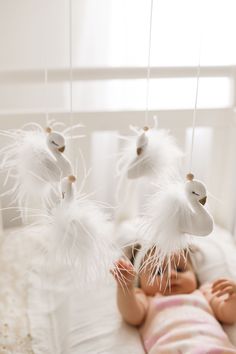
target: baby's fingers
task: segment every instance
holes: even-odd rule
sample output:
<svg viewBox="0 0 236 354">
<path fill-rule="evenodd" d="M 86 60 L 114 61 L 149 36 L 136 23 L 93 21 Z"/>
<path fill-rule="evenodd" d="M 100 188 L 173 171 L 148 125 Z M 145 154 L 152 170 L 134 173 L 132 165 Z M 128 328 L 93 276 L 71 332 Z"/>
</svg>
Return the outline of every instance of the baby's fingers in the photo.
<svg viewBox="0 0 236 354">
<path fill-rule="evenodd" d="M 217 286 L 217 285 L 227 281 L 229 281 L 229 279 L 225 278 L 221 278 L 217 279 L 215 282 L 214 280 L 213 286 Z"/>
<path fill-rule="evenodd" d="M 218 297 L 222 297 L 221 296 L 229 294 L 227 295 L 231 296 L 234 292 L 232 286 L 230 286 L 223 288 L 223 289 L 216 293 L 217 298 Z"/>
<path fill-rule="evenodd" d="M 212 293 L 215 293 L 224 289 L 225 287 L 232 286 L 230 281 L 226 279 L 223 280 L 215 282 L 212 286 Z"/>
<path fill-rule="evenodd" d="M 134 278 L 136 274 L 135 268 L 133 266 L 130 262 L 123 259 L 119 259 L 115 264 L 115 265 L 114 269 L 111 272 L 115 277 L 118 280 L 122 279 L 124 281 L 129 281 L 129 280 Z"/>
</svg>

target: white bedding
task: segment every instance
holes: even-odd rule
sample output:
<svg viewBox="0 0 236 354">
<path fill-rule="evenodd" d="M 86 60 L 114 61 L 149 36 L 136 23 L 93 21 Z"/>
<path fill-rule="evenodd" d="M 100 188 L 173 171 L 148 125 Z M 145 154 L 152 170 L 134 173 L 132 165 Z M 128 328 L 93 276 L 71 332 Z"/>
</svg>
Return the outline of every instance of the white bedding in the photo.
<svg viewBox="0 0 236 354">
<path fill-rule="evenodd" d="M 144 353 L 138 331 L 123 322 L 117 309 L 116 302 L 116 288 L 114 280 L 111 278 L 94 286 L 94 289 L 85 292 L 85 294 L 77 292 L 71 296 L 71 311 L 72 315 L 71 322 L 70 341 L 72 345 L 70 347 L 69 353 L 74 354 L 80 353 L 107 354 L 125 354 L 129 353 L 140 354 Z"/>
<path fill-rule="evenodd" d="M 55 274 L 51 281 L 51 290 L 42 288 L 42 277 L 32 270 L 28 273 L 30 266 L 30 259 L 34 258 L 35 243 L 31 235 L 19 235 L 17 230 L 8 242 L 4 241 L 1 250 L 1 266 L 3 273 L 0 291 L 2 301 L 0 327 L 7 321 L 11 324 L 11 342 L 17 343 L 16 335 L 20 338 L 25 347 L 21 350 L 12 353 L 26 354 L 31 353 L 31 345 L 35 354 L 144 354 L 138 331 L 123 322 L 116 307 L 116 285 L 109 273 L 107 279 L 96 283 L 91 290 L 81 289 L 73 290 L 70 286 L 66 292 L 60 288 L 61 274 Z M 201 251 L 197 254 L 196 263 L 199 279 L 203 282 L 221 276 L 228 276 L 236 279 L 236 248 L 231 236 L 223 230 L 217 227 L 213 235 L 205 239 L 197 239 Z M 232 341 L 236 344 L 236 329 L 234 325 L 226 329 Z M 10 302 L 3 302 L 6 297 L 16 299 L 10 313 Z M 2 338 L 0 345 L 7 344 L 6 339 Z"/>
<path fill-rule="evenodd" d="M 32 284 L 37 284 L 35 288 L 31 288 L 29 294 L 31 308 L 29 313 L 31 321 L 31 327 L 33 335 L 33 341 L 35 354 L 47 354 L 51 353 L 56 354 L 120 354 L 125 353 L 144 354 L 138 331 L 124 323 L 121 318 L 116 306 L 116 286 L 114 281 L 109 274 L 109 278 L 93 285 L 91 289 L 71 289 L 68 293 L 55 291 L 55 293 L 42 291 L 40 293 L 38 287 L 38 282 L 35 278 Z"/>
</svg>

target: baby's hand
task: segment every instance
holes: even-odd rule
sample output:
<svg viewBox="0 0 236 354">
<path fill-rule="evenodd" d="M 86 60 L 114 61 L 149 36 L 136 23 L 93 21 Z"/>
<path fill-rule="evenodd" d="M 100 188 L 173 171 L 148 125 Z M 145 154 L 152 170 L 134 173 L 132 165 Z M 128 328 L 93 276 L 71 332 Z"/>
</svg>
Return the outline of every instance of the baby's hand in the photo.
<svg viewBox="0 0 236 354">
<path fill-rule="evenodd" d="M 127 261 L 123 259 L 120 259 L 116 262 L 115 267 L 115 268 L 111 270 L 111 272 L 116 280 L 118 284 L 118 286 L 123 287 L 130 288 L 134 285 L 135 275 L 136 277 L 136 272 L 134 267 L 130 261 Z"/>
<path fill-rule="evenodd" d="M 225 278 L 220 278 L 212 284 L 212 294 L 213 294 L 218 297 L 225 296 L 223 295 L 228 295 L 228 297 L 224 300 L 227 301 L 228 301 L 234 298 L 236 298 L 236 282 L 233 281 L 233 280 Z"/>
</svg>

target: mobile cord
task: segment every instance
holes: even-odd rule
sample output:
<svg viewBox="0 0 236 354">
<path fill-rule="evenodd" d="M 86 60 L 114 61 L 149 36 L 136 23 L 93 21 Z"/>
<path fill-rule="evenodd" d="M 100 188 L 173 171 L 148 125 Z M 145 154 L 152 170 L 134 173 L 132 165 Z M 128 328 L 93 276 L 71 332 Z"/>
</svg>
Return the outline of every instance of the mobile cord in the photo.
<svg viewBox="0 0 236 354">
<path fill-rule="evenodd" d="M 149 119 L 148 114 L 149 116 L 149 102 L 150 76 L 151 69 L 150 67 L 151 53 L 152 35 L 152 28 L 153 10 L 153 0 L 151 0 L 150 8 L 149 27 L 148 46 L 148 51 L 147 68 L 146 87 L 146 94 L 145 113 L 145 126 L 148 126 Z"/>
<path fill-rule="evenodd" d="M 198 101 L 199 85 L 200 72 L 201 66 L 200 68 L 201 52 L 201 41 L 200 39 L 199 50 L 199 54 L 197 70 L 196 85 L 196 90 L 194 107 L 192 121 L 192 127 L 191 146 L 190 150 L 189 167 L 189 173 L 191 173 L 192 169 L 193 156 L 194 142 L 195 138 L 196 122 L 197 105 Z"/>
</svg>

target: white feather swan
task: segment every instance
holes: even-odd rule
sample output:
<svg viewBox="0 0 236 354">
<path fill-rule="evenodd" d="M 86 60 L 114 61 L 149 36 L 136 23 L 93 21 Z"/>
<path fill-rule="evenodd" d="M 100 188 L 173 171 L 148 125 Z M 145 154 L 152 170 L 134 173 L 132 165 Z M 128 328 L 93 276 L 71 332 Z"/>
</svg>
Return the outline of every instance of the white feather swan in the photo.
<svg viewBox="0 0 236 354">
<path fill-rule="evenodd" d="M 147 206 L 146 214 L 140 227 L 140 236 L 142 247 L 140 259 L 144 259 L 144 256 L 152 249 L 151 256 L 146 259 L 142 266 L 143 267 L 151 263 L 154 270 L 152 276 L 153 279 L 165 260 L 170 260 L 175 253 L 185 252 L 189 249 L 192 240 L 192 236 L 207 236 L 212 232 L 214 223 L 211 215 L 204 205 L 207 199 L 207 191 L 205 186 L 200 180 L 195 180 L 192 174 L 187 175 L 188 180 L 186 183 L 180 182 L 174 182 L 160 188 L 159 185 L 157 191 L 150 200 Z"/>
<path fill-rule="evenodd" d="M 0 150 L 1 163 L 0 166 L 0 171 L 6 173 L 5 186 L 10 178 L 13 180 L 13 186 L 8 189 L 3 195 L 10 195 L 14 198 L 12 202 L 17 202 L 22 213 L 23 218 L 25 219 L 24 211 L 28 205 L 31 198 L 35 198 L 41 200 L 48 208 L 52 203 L 52 198 L 58 188 L 61 178 L 72 174 L 72 167 L 70 162 L 63 153 L 66 145 L 65 138 L 61 133 L 51 130 L 51 128 L 47 128 L 46 131 L 39 125 L 35 123 L 29 123 L 21 129 L 5 131 L 1 131 L 0 134 L 9 138 L 13 141 Z"/>
<path fill-rule="evenodd" d="M 134 179 L 142 177 L 154 177 L 155 179 L 170 170 L 172 171 L 176 169 L 178 170 L 180 166 L 180 160 L 183 155 L 181 151 L 178 147 L 173 136 L 166 130 L 162 129 L 157 129 L 154 125 L 154 128 L 145 127 L 142 129 L 135 129 L 136 135 L 130 138 L 128 143 L 122 154 L 119 164 L 120 166 L 120 173 L 126 173 L 129 179 Z"/>
<path fill-rule="evenodd" d="M 62 197 L 62 202 L 54 208 L 46 220 L 46 224 L 44 228 L 46 231 L 44 237 L 46 241 L 44 249 L 44 255 L 43 259 L 46 266 L 52 269 L 56 269 L 61 267 L 71 272 L 75 284 L 88 283 L 93 282 L 107 274 L 117 256 L 117 250 L 113 242 L 111 233 L 112 229 L 111 224 L 106 215 L 101 209 L 101 205 L 94 201 L 89 200 L 85 197 L 80 195 L 76 195 L 74 186 L 75 178 L 73 175 L 62 179 L 61 187 Z"/>
</svg>

